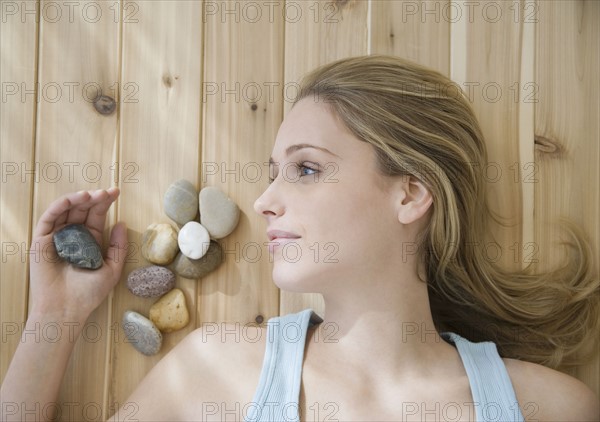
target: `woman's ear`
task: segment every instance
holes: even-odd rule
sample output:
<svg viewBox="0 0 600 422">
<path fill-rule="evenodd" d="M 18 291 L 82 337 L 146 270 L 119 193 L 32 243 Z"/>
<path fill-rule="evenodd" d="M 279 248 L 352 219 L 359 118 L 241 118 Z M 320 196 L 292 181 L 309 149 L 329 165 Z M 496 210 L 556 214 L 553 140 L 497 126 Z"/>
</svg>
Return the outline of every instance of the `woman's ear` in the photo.
<svg viewBox="0 0 600 422">
<path fill-rule="evenodd" d="M 402 182 L 397 186 L 398 192 L 396 207 L 399 222 L 403 224 L 410 224 L 418 220 L 425 215 L 433 202 L 431 194 L 424 184 L 412 175 L 402 176 Z"/>
</svg>

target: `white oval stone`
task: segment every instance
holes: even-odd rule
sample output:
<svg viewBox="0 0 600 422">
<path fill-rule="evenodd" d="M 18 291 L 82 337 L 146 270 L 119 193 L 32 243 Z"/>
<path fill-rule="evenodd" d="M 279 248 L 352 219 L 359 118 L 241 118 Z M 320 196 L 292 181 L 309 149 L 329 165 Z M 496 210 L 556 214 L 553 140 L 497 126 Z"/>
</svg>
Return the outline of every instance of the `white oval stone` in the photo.
<svg viewBox="0 0 600 422">
<path fill-rule="evenodd" d="M 178 237 L 178 244 L 182 254 L 191 259 L 198 259 L 204 256 L 207 252 L 210 245 L 210 235 L 206 228 L 199 223 L 192 221 L 187 223 L 180 229 Z"/>
<path fill-rule="evenodd" d="M 231 200 L 226 194 L 216 187 L 206 187 L 201 190 L 199 195 L 200 221 L 209 233 L 211 238 L 216 239 L 224 238 L 232 232 L 238 224 L 240 215 L 240 210 L 236 203 Z"/>
</svg>

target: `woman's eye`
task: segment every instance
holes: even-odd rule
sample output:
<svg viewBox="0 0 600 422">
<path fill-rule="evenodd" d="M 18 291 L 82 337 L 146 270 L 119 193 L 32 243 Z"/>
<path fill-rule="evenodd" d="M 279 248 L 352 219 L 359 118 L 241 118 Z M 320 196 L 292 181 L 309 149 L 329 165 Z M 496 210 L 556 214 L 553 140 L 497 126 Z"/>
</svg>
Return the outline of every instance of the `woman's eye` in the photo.
<svg viewBox="0 0 600 422">
<path fill-rule="evenodd" d="M 293 164 L 297 171 L 298 172 L 296 177 L 291 178 L 290 182 L 291 181 L 293 181 L 300 177 L 313 175 L 319 172 L 318 170 L 312 168 L 305 165 L 304 164 L 306 163 L 295 163 Z M 275 179 L 270 177 L 268 181 L 269 184 L 273 183 Z M 290 179 L 290 177 L 286 174 L 284 174 L 284 179 Z M 308 173 L 304 172 L 308 170 Z"/>
<path fill-rule="evenodd" d="M 312 168 L 301 164 L 301 165 L 298 166 L 298 169 L 302 171 L 302 169 L 305 169 L 315 173 L 304 174 L 301 174 L 300 177 L 314 174 L 318 171 Z"/>
</svg>

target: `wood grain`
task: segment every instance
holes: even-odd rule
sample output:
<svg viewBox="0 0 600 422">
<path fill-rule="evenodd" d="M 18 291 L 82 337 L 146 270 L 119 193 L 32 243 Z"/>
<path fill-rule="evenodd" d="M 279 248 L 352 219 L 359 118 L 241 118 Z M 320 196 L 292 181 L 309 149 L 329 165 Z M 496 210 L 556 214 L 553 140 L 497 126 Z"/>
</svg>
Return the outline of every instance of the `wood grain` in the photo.
<svg viewBox="0 0 600 422">
<path fill-rule="evenodd" d="M 451 23 L 454 19 L 452 15 L 452 5 L 449 0 L 433 1 L 428 2 L 373 0 L 371 4 L 371 19 L 369 23 L 370 33 L 370 52 L 376 54 L 388 54 L 402 57 L 432 68 L 447 76 L 450 76 L 450 35 Z"/>
<path fill-rule="evenodd" d="M 38 104 L 36 100 L 38 26 L 34 19 L 23 21 L 7 14 L 17 12 L 14 8 L 5 11 L 7 17 L 0 27 L 0 71 L 2 87 L 2 98 L 0 104 L 0 160 L 2 164 L 2 177 L 0 195 L 0 240 L 2 261 L 0 267 L 0 319 L 2 326 L 2 340 L 0 344 L 0 379 L 4 378 L 13 355 L 20 341 L 22 329 L 27 313 L 28 289 L 28 254 L 31 232 L 32 191 L 35 180 L 34 163 L 36 111 Z"/>
<path fill-rule="evenodd" d="M 557 242 L 567 240 L 556 225 L 558 217 L 564 216 L 581 225 L 587 233 L 595 251 L 594 261 L 595 269 L 599 270 L 600 222 L 600 126 L 598 116 L 600 115 L 598 73 L 600 62 L 600 31 L 598 25 L 600 17 L 600 3 L 592 1 L 575 1 L 571 2 L 539 2 L 539 19 L 536 36 L 536 62 L 535 75 L 539 90 L 535 114 L 535 158 L 539 171 L 538 181 L 535 186 L 535 242 L 540 245 L 540 263 L 545 268 L 551 268 L 564 260 L 566 250 Z M 573 374 L 592 388 L 596 393 L 600 394 L 600 352 L 593 362 L 576 370 Z"/>
</svg>

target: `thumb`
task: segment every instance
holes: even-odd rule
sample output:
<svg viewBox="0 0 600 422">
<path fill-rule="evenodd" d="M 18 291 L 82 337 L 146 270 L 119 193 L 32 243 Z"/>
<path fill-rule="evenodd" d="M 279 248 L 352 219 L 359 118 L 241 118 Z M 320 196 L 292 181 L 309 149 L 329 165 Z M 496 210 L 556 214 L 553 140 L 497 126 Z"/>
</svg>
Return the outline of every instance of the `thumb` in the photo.
<svg viewBox="0 0 600 422">
<path fill-rule="evenodd" d="M 109 265 L 115 274 L 118 275 L 117 279 L 119 279 L 126 259 L 127 251 L 127 230 L 125 222 L 118 222 L 113 228 L 111 232 L 109 248 L 108 248 L 105 261 L 107 265 Z"/>
</svg>

